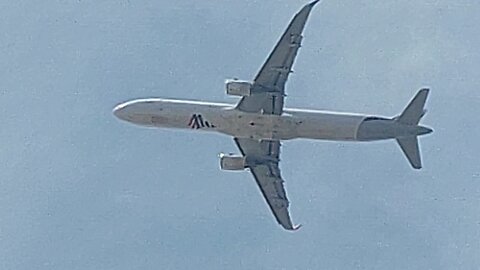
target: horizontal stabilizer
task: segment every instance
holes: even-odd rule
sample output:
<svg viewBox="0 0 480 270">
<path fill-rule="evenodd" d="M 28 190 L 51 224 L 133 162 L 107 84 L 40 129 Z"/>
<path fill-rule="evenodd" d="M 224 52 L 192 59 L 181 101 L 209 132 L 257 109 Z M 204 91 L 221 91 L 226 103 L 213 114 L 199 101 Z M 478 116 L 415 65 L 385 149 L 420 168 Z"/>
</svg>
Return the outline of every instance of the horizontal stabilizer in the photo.
<svg viewBox="0 0 480 270">
<path fill-rule="evenodd" d="M 430 89 L 424 88 L 419 91 L 416 95 L 410 102 L 401 114 L 397 119 L 397 121 L 403 124 L 410 125 L 417 125 L 422 117 L 423 117 L 425 113 L 424 106 Z"/>
<path fill-rule="evenodd" d="M 416 136 L 412 136 L 410 137 L 404 137 L 396 138 L 397 142 L 413 168 L 418 169 L 422 167 L 418 141 Z"/>
</svg>

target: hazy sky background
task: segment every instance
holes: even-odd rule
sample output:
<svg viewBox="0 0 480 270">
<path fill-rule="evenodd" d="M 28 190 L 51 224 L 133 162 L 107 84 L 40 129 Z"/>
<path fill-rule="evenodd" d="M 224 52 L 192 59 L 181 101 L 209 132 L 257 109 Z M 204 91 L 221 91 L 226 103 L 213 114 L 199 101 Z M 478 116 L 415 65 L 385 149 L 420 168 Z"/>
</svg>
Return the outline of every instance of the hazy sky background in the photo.
<svg viewBox="0 0 480 270">
<path fill-rule="evenodd" d="M 435 129 L 434 133 L 421 139 L 425 167 L 420 171 L 412 170 L 396 145 L 392 141 L 373 143 L 344 143 L 294 140 L 283 144 L 281 166 L 291 204 L 292 220 L 305 226 L 296 233 L 287 232 L 277 225 L 250 174 L 219 171 L 218 152 L 238 152 L 228 136 L 140 128 L 118 121 L 110 112 L 117 103 L 140 97 L 171 97 L 236 102 L 225 95 L 224 80 L 233 77 L 252 79 L 292 17 L 306 1 L 154 1 L 114 0 L 0 1 L 0 269 L 478 269 L 480 262 L 480 164 L 479 160 L 480 68 L 480 3 L 474 0 L 382 1 L 364 0 L 356 1 L 324 0 L 313 10 L 304 34 L 305 38 L 287 87 L 287 106 L 316 108 L 393 116 L 399 113 L 419 88 L 429 86 L 432 90 L 427 105 L 429 111 L 422 123 Z"/>
</svg>

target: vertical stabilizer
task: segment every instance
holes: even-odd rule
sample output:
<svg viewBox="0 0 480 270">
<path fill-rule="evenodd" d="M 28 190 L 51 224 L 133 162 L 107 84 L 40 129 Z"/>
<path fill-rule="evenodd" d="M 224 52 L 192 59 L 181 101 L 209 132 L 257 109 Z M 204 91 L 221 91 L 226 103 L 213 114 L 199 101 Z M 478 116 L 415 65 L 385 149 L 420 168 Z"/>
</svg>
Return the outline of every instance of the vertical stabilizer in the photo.
<svg viewBox="0 0 480 270">
<path fill-rule="evenodd" d="M 410 102 L 401 114 L 397 119 L 397 121 L 403 124 L 410 125 L 417 125 L 420 120 L 424 114 L 424 106 L 430 89 L 424 88 L 419 91 L 416 95 Z"/>
<path fill-rule="evenodd" d="M 413 168 L 418 169 L 422 167 L 420 154 L 418 140 L 416 136 L 411 136 L 407 137 L 404 137 L 396 138 L 397 142 Z"/>
</svg>

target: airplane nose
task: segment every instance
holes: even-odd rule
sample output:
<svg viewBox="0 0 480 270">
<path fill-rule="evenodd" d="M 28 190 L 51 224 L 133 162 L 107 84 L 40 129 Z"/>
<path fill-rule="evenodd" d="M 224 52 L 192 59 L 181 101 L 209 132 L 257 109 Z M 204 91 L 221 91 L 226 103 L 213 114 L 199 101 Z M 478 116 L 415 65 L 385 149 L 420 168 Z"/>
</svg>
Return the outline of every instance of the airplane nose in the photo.
<svg viewBox="0 0 480 270">
<path fill-rule="evenodd" d="M 126 104 L 123 103 L 118 105 L 112 111 L 114 115 L 118 118 L 122 120 L 128 121 L 128 115 L 126 107 L 127 107 Z"/>
</svg>

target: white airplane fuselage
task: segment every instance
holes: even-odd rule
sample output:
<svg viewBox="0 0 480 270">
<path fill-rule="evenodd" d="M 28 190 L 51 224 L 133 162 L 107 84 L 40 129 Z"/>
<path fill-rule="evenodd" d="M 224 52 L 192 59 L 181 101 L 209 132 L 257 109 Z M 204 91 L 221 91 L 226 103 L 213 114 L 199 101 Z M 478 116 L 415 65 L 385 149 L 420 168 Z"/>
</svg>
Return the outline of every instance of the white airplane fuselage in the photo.
<svg viewBox="0 0 480 270">
<path fill-rule="evenodd" d="M 184 100 L 153 98 L 128 101 L 119 105 L 114 109 L 114 113 L 118 118 L 131 123 L 147 127 L 170 128 L 216 132 L 240 138 L 247 138 L 273 140 L 288 140 L 298 138 L 344 141 L 367 141 L 394 138 L 403 136 L 418 135 L 428 133 L 432 130 L 419 126 L 407 126 L 398 124 L 391 119 L 355 114 L 314 110 L 296 109 L 285 108 L 282 115 L 271 115 L 245 112 L 235 109 L 235 105 L 229 104 Z"/>
<path fill-rule="evenodd" d="M 225 81 L 225 94 L 241 98 L 236 104 L 229 104 L 176 99 L 150 98 L 137 99 L 125 102 L 116 106 L 113 111 L 114 115 L 120 119 L 137 125 L 154 128 L 165 128 L 197 131 L 214 132 L 233 137 L 241 154 L 219 154 L 220 169 L 234 171 L 250 170 L 261 192 L 278 223 L 288 230 L 296 230 L 301 226 L 295 226 L 290 217 L 288 208 L 289 204 L 279 164 L 281 141 L 300 138 L 305 139 L 340 141 L 367 141 L 395 139 L 413 169 L 422 168 L 418 136 L 433 132 L 430 128 L 418 125 L 425 113 L 425 103 L 429 92 L 429 88 L 421 88 L 399 115 L 391 118 L 349 113 L 302 109 L 284 108 L 285 86 L 302 42 L 302 34 L 308 17 L 313 7 L 320 0 L 313 0 L 296 13 L 266 60 L 252 81 L 234 79 Z"/>
</svg>

